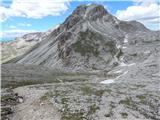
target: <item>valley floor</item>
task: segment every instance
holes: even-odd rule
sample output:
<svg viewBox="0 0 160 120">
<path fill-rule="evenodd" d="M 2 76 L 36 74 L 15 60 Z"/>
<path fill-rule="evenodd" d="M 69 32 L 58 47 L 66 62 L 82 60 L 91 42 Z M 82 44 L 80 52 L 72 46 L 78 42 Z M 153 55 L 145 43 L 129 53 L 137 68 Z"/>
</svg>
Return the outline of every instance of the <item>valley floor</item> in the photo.
<svg viewBox="0 0 160 120">
<path fill-rule="evenodd" d="M 142 63 L 144 64 L 135 64 L 131 66 L 118 66 L 113 70 L 107 72 L 103 71 L 84 73 L 74 73 L 57 72 L 43 68 L 35 66 L 11 65 L 2 65 L 2 83 L 3 89 L 8 85 L 13 87 L 13 92 L 23 97 L 23 101 L 13 106 L 11 104 L 11 109 L 15 109 L 12 115 L 6 115 L 12 120 L 160 120 L 160 93 L 159 89 L 160 83 L 159 67 L 159 63 L 153 62 Z M 28 76 L 29 80 L 26 81 L 24 76 Z M 4 71 L 8 71 L 6 76 Z M 41 72 L 44 72 L 43 76 L 41 76 Z M 33 68 L 35 73 L 32 72 Z M 24 82 L 20 81 L 24 79 Z M 110 80 L 107 82 L 105 81 Z"/>
</svg>

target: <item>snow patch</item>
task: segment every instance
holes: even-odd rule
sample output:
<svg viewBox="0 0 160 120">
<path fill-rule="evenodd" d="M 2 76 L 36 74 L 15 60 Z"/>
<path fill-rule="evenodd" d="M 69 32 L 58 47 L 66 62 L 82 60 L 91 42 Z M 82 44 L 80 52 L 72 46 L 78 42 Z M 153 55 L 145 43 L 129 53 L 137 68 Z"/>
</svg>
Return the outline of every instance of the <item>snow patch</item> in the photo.
<svg viewBox="0 0 160 120">
<path fill-rule="evenodd" d="M 110 84 L 115 82 L 114 79 L 107 79 L 109 80 L 105 80 L 99 83 L 103 84 Z"/>
<path fill-rule="evenodd" d="M 120 70 L 116 70 L 118 71 L 114 70 L 107 73 L 109 74 L 114 73 L 119 74 L 117 73 L 122 73 L 124 71 Z"/>
<path fill-rule="evenodd" d="M 122 48 L 124 49 L 128 47 L 124 46 Z"/>
<path fill-rule="evenodd" d="M 121 45 L 116 45 L 116 46 L 119 50 L 121 47 Z"/>
<path fill-rule="evenodd" d="M 126 37 L 124 40 L 124 43 L 128 43 L 128 39 Z"/>
<path fill-rule="evenodd" d="M 128 71 L 126 71 L 121 75 L 119 76 L 114 79 L 110 79 L 99 82 L 102 84 L 109 84 L 114 83 L 116 79 L 118 79 L 128 73 Z"/>
<path fill-rule="evenodd" d="M 123 76 L 129 72 L 127 71 L 126 70 L 123 74 L 115 78 L 117 79 Z"/>
<path fill-rule="evenodd" d="M 128 35 L 126 35 L 124 39 L 124 43 L 128 43 Z"/>
<path fill-rule="evenodd" d="M 135 65 L 135 63 L 127 64 L 126 65 L 123 61 L 120 65 L 121 66 L 131 66 Z"/>
<path fill-rule="evenodd" d="M 116 71 L 112 72 L 114 73 L 122 73 L 122 71 L 120 70 Z"/>
</svg>

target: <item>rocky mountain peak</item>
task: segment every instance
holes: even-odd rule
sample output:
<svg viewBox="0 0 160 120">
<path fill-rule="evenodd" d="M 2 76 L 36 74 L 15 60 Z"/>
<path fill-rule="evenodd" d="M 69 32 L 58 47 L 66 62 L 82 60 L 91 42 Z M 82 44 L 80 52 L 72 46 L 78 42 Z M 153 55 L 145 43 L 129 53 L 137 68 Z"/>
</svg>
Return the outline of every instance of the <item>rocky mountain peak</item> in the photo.
<svg viewBox="0 0 160 120">
<path fill-rule="evenodd" d="M 96 20 L 97 18 L 101 18 L 102 17 L 108 13 L 106 9 L 101 5 L 94 4 L 90 4 L 92 5 L 87 6 L 86 12 L 85 13 L 84 18 L 91 20 Z"/>
<path fill-rule="evenodd" d="M 81 16 L 83 17 L 85 14 L 87 7 L 86 5 L 80 5 L 73 11 L 72 15 L 76 15 Z"/>
<path fill-rule="evenodd" d="M 132 62 L 136 62 L 142 58 L 138 57 L 144 55 L 145 58 L 149 52 L 145 53 L 143 52 L 147 49 L 138 50 L 143 47 L 137 48 L 137 45 L 142 44 L 146 44 L 154 41 L 155 43 L 159 41 L 158 33 L 150 31 L 144 27 L 145 26 L 138 22 L 134 21 L 123 21 L 119 20 L 115 17 L 106 11 L 102 5 L 90 4 L 92 5 L 81 5 L 76 8 L 73 12 L 59 27 L 48 34 L 40 43 L 35 45 L 32 49 L 18 59 L 17 57 L 14 61 L 18 63 L 31 64 L 42 65 L 60 69 L 63 68 L 76 70 L 85 69 L 109 69 L 118 65 L 122 65 L 124 61 L 129 63 Z M 132 57 L 136 55 L 136 59 Z"/>
<path fill-rule="evenodd" d="M 105 8 L 101 5 L 95 4 L 91 4 L 89 5 L 81 5 L 79 6 L 74 10 L 72 15 L 77 15 L 87 19 L 92 19 L 96 17 L 97 18 L 102 16 L 108 13 Z"/>
<path fill-rule="evenodd" d="M 65 25 L 67 29 L 69 29 L 74 25 L 80 21 L 83 20 L 89 20 L 93 21 L 99 19 L 97 18 L 101 18 L 108 13 L 106 9 L 101 5 L 93 4 L 89 4 L 91 5 L 81 5 L 77 7 L 69 17 L 65 20 L 64 25 Z"/>
</svg>

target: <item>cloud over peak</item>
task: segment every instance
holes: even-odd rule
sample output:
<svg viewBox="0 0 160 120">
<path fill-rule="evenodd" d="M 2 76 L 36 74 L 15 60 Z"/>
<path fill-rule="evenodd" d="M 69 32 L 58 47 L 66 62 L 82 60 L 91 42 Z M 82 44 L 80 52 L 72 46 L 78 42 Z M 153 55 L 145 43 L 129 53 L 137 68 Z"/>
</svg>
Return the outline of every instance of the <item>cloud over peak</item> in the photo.
<svg viewBox="0 0 160 120">
<path fill-rule="evenodd" d="M 158 27 L 159 22 L 160 24 L 160 6 L 157 0 L 132 0 L 135 4 L 132 6 L 130 6 L 124 10 L 118 10 L 116 13 L 116 15 L 119 19 L 124 20 L 136 20 L 140 22 L 141 22 L 147 26 L 150 26 L 152 24 L 156 25 Z"/>
<path fill-rule="evenodd" d="M 68 9 L 69 1 L 70 0 L 60 0 L 56 1 L 52 0 L 13 0 L 10 6 L 9 7 L 1 6 L 0 7 L 0 16 L 1 22 L 5 20 L 10 17 L 18 17 L 35 18 L 40 18 L 51 15 L 55 16 L 59 15 L 64 12 Z"/>
</svg>

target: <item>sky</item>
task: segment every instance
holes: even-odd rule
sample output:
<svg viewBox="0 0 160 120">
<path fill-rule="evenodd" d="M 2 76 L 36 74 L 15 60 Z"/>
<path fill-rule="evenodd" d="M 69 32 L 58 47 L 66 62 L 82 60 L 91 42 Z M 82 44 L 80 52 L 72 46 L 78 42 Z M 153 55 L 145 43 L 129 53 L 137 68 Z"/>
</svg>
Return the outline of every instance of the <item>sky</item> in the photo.
<svg viewBox="0 0 160 120">
<path fill-rule="evenodd" d="M 34 32 L 46 31 L 62 23 L 72 12 L 78 5 L 83 4 L 89 4 L 93 3 L 102 4 L 106 9 L 109 12 L 121 20 L 136 20 L 142 23 L 148 28 L 152 30 L 160 30 L 160 3 L 156 0 L 1 0 L 0 7 L 0 20 L 1 24 L 0 31 L 0 41 L 3 41 L 14 40 L 14 38 L 22 35 L 27 33 Z"/>
</svg>

